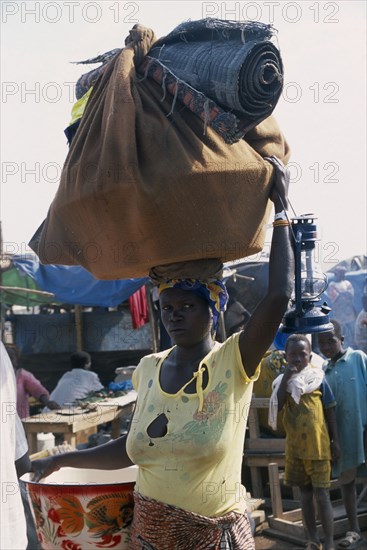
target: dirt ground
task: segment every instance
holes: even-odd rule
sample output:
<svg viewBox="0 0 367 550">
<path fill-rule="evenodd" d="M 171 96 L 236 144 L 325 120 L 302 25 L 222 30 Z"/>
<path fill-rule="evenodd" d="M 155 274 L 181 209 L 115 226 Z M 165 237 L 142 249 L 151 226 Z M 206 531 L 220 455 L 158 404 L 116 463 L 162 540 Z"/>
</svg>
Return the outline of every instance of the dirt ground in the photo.
<svg viewBox="0 0 367 550">
<path fill-rule="evenodd" d="M 256 550 L 299 550 L 305 547 L 304 546 L 291 543 L 285 541 L 278 538 L 270 537 L 266 534 L 267 524 L 265 523 L 262 527 L 261 531 L 255 535 L 255 546 Z M 367 531 L 363 531 L 362 534 L 365 541 L 356 546 L 354 546 L 353 549 L 363 550 L 367 550 Z M 337 544 L 338 540 L 336 540 L 335 548 L 337 549 Z"/>
</svg>

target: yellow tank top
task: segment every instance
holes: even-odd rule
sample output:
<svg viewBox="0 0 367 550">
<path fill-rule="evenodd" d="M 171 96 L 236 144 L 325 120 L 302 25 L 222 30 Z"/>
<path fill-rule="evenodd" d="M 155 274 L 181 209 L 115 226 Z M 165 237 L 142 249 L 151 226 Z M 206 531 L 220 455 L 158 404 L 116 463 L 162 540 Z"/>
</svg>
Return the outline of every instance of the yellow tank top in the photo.
<svg viewBox="0 0 367 550">
<path fill-rule="evenodd" d="M 197 386 L 197 392 L 192 394 L 186 393 L 184 388 L 175 394 L 168 394 L 162 390 L 159 382 L 160 368 L 171 349 L 144 357 L 133 374 L 133 384 L 138 393 L 138 400 L 127 442 L 127 452 L 132 461 L 140 467 L 135 490 L 146 496 L 209 517 L 220 516 L 230 511 L 242 512 L 246 509 L 245 500 L 246 492 L 241 483 L 241 471 L 245 431 L 252 392 L 253 381 L 259 376 L 259 366 L 252 379 L 246 375 L 238 346 L 239 332 L 221 344 L 216 342 L 213 348 L 201 362 L 199 368 L 205 364 L 208 370 L 208 385 L 202 390 Z M 150 424 L 161 414 L 165 415 L 167 433 L 162 437 L 151 439 L 147 431 Z"/>
</svg>

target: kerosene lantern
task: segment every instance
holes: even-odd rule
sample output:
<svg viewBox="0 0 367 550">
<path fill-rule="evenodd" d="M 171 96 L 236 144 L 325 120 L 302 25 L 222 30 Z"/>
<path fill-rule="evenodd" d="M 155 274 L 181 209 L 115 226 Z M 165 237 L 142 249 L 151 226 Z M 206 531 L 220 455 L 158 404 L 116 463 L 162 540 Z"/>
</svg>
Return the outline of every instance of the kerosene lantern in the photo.
<svg viewBox="0 0 367 550">
<path fill-rule="evenodd" d="M 287 311 L 282 320 L 281 331 L 285 333 L 317 333 L 334 329 L 329 319 L 329 313 L 331 309 L 326 302 L 322 303 L 320 297 L 327 287 L 327 277 L 322 272 L 315 260 L 315 250 L 317 238 L 317 228 L 315 222 L 315 217 L 312 213 L 290 219 L 294 241 L 295 265 L 295 288 L 291 309 Z"/>
</svg>

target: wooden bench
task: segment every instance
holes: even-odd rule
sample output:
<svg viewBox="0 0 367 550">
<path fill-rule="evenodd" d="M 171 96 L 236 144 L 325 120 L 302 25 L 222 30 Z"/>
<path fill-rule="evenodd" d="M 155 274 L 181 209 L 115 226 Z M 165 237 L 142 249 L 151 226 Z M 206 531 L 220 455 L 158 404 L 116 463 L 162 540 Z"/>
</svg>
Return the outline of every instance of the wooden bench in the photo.
<svg viewBox="0 0 367 550">
<path fill-rule="evenodd" d="M 285 467 L 285 438 L 261 437 L 257 411 L 261 408 L 269 408 L 270 398 L 259 398 L 253 397 L 251 403 L 248 419 L 249 436 L 245 439 L 244 454 L 244 464 L 250 468 L 251 481 L 252 487 L 252 497 L 263 497 L 263 485 L 261 473 L 261 468 L 268 468 L 269 463 L 275 463 L 281 467 Z"/>
<path fill-rule="evenodd" d="M 302 543 L 306 541 L 306 535 L 302 520 L 302 513 L 301 508 L 284 512 L 281 495 L 278 466 L 278 463 L 272 463 L 268 466 L 272 508 L 272 515 L 267 517 L 269 526 L 268 533 L 288 541 L 296 543 Z M 333 506 L 334 524 L 334 535 L 336 538 L 343 535 L 349 528 L 349 524 L 342 501 L 332 501 Z M 367 505 L 363 501 L 366 484 L 358 498 L 358 518 L 361 529 L 367 528 Z M 331 488 L 335 489 L 340 486 L 337 480 L 331 481 Z M 321 539 L 323 539 L 323 530 L 320 524 L 318 524 L 318 532 Z M 357 478 L 357 484 L 361 484 L 366 483 L 365 478 Z"/>
</svg>

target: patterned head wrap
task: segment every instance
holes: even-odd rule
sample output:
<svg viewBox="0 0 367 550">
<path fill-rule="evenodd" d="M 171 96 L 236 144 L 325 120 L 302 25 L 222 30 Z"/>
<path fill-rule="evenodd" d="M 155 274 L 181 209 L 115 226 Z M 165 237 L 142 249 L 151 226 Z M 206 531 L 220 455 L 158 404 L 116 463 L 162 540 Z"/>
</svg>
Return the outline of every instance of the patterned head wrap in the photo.
<svg viewBox="0 0 367 550">
<path fill-rule="evenodd" d="M 158 295 L 160 295 L 164 290 L 172 288 L 190 291 L 207 301 L 211 309 L 213 317 L 213 328 L 216 329 L 219 321 L 220 312 L 225 311 L 228 300 L 228 293 L 225 284 L 221 280 L 217 280 L 210 282 L 206 282 L 195 279 L 173 279 L 159 284 L 158 289 Z"/>
</svg>

